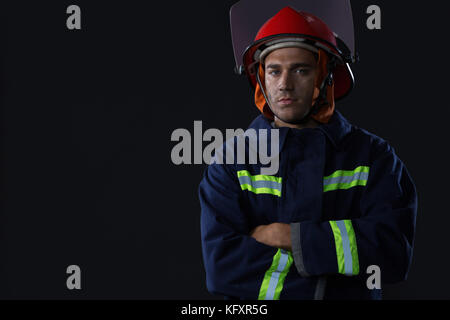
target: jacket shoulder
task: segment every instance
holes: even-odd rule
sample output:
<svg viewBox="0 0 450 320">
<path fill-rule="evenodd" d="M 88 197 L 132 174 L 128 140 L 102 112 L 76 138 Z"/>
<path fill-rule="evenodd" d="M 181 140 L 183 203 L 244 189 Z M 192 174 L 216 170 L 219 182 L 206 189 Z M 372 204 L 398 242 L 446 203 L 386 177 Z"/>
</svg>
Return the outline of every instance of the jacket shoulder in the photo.
<svg viewBox="0 0 450 320">
<path fill-rule="evenodd" d="M 365 147 L 371 149 L 371 152 L 377 154 L 389 152 L 394 152 L 394 150 L 387 140 L 367 130 L 352 124 L 351 136 L 353 141 L 356 140 L 360 143 Z"/>
</svg>

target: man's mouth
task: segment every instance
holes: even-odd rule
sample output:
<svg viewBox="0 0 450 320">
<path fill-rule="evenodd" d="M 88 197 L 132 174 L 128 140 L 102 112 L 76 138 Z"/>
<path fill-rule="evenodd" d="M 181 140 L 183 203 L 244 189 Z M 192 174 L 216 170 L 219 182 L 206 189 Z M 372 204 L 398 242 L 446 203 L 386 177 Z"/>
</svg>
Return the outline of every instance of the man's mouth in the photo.
<svg viewBox="0 0 450 320">
<path fill-rule="evenodd" d="M 295 100 L 296 99 L 288 98 L 282 98 L 278 100 L 279 104 L 284 105 L 288 105 L 294 102 Z"/>
</svg>

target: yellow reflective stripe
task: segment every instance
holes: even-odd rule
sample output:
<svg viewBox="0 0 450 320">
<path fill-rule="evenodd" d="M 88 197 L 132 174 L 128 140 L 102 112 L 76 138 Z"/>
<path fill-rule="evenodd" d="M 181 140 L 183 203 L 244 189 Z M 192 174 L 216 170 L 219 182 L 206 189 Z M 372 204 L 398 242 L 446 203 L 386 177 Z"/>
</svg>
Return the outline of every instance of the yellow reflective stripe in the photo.
<svg viewBox="0 0 450 320">
<path fill-rule="evenodd" d="M 351 220 L 344 220 L 345 226 L 346 227 L 349 239 L 352 258 L 352 262 L 353 267 L 352 274 L 354 275 L 358 275 L 359 273 L 359 260 L 355 233 Z"/>
<path fill-rule="evenodd" d="M 345 269 L 344 254 L 342 244 L 342 240 L 340 231 L 336 223 L 336 221 L 329 221 L 334 236 L 336 252 L 338 269 L 338 273 L 345 274 Z"/>
<path fill-rule="evenodd" d="M 242 171 L 238 171 L 237 174 L 238 178 L 242 176 L 246 176 L 250 177 L 251 180 L 256 181 L 272 181 L 280 183 L 282 182 L 282 178 L 268 175 L 252 175 L 246 170 L 240 170 Z"/>
<path fill-rule="evenodd" d="M 278 177 L 266 175 L 256 175 L 252 176 L 247 170 L 242 170 L 237 172 L 238 179 L 242 190 L 247 190 L 252 192 L 256 194 L 269 194 L 281 197 L 282 179 L 281 177 Z"/>
<path fill-rule="evenodd" d="M 367 180 L 355 180 L 350 183 L 339 183 L 324 185 L 324 187 L 323 192 L 324 192 L 341 189 L 348 189 L 355 186 L 364 186 L 367 184 Z"/>
<path fill-rule="evenodd" d="M 259 291 L 258 300 L 279 300 L 284 283 L 286 277 L 293 262 L 292 252 L 287 251 L 282 249 L 278 249 L 273 259 L 272 263 L 270 267 L 266 272 L 262 283 Z"/>
<path fill-rule="evenodd" d="M 347 176 L 351 176 L 359 172 L 364 172 L 369 173 L 370 168 L 367 166 L 359 166 L 353 170 L 338 170 L 331 174 L 331 175 L 324 177 L 324 179 L 329 179 L 334 177 Z"/>
<path fill-rule="evenodd" d="M 338 220 L 336 221 L 329 221 L 333 234 L 335 242 L 338 269 L 338 273 L 348 275 L 355 275 L 359 274 L 359 263 L 355 233 L 352 224 L 351 220 Z"/>
<path fill-rule="evenodd" d="M 328 176 L 325 176 L 323 182 L 323 190 L 324 192 L 341 189 L 348 189 L 357 186 L 364 186 L 367 184 L 370 168 L 366 166 L 359 166 L 353 170 L 338 170 Z"/>
<path fill-rule="evenodd" d="M 276 189 L 266 188 L 254 188 L 254 187 L 247 184 L 242 184 L 241 187 L 242 190 L 247 190 L 252 192 L 256 194 L 270 194 L 275 195 L 281 197 L 281 191 Z"/>
</svg>

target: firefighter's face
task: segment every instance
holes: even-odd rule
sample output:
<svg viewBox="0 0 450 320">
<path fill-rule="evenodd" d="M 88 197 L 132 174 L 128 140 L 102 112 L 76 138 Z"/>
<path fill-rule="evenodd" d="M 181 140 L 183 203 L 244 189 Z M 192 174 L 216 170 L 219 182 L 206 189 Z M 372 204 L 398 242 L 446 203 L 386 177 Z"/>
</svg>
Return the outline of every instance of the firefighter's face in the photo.
<svg viewBox="0 0 450 320">
<path fill-rule="evenodd" d="M 265 59 L 265 85 L 270 107 L 276 118 L 284 122 L 294 124 L 305 116 L 311 108 L 314 89 L 315 78 L 318 71 L 316 59 L 313 53 L 305 49 L 299 48 L 280 48 L 270 53 Z"/>
</svg>

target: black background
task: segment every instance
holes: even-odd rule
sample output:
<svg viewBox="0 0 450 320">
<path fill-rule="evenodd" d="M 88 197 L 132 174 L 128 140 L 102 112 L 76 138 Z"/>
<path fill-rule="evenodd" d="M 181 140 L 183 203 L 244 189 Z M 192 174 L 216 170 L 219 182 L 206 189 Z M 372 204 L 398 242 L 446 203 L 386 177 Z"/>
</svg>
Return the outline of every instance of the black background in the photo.
<svg viewBox="0 0 450 320">
<path fill-rule="evenodd" d="M 171 161 L 171 133 L 178 128 L 186 128 L 193 134 L 193 120 L 203 120 L 203 128 L 246 128 L 258 113 L 247 80 L 234 74 L 234 61 L 229 28 L 229 9 L 236 1 L 39 1 L 2 1 L 1 24 L 2 169 L 2 211 L 0 217 L 0 299 L 109 299 L 218 299 L 207 292 L 201 252 L 197 190 L 205 165 L 174 165 Z M 405 163 L 417 186 L 419 201 L 414 257 L 408 280 L 403 283 L 384 287 L 384 299 L 448 299 L 450 261 L 448 257 L 449 231 L 447 148 L 448 110 L 448 60 L 446 50 L 446 14 L 435 0 L 426 2 L 352 0 L 357 49 L 362 60 L 353 67 L 357 85 L 351 95 L 336 106 L 353 123 L 386 139 Z M 72 264 L 80 265 L 82 272 L 82 290 L 67 290 L 66 285 L 66 267 Z M 66 28 L 66 7 L 75 3 L 81 8 L 82 30 L 71 31 Z M 380 5 L 382 13 L 382 30 L 368 30 L 366 8 L 372 4 Z"/>
</svg>

